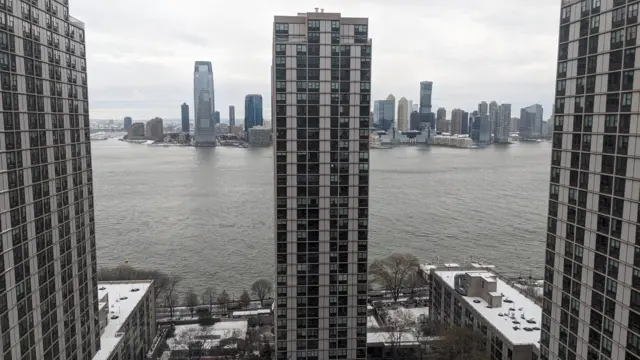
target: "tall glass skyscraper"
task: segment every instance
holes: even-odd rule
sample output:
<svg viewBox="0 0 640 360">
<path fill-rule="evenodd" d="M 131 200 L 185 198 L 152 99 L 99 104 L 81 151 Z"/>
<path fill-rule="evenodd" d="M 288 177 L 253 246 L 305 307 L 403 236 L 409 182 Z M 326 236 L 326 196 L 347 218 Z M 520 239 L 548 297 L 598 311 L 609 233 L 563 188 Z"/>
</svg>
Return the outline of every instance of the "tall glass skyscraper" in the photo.
<svg viewBox="0 0 640 360">
<path fill-rule="evenodd" d="M 262 95 L 256 94 L 245 95 L 245 117 L 244 119 L 245 131 L 249 132 L 249 129 L 255 126 L 263 126 L 263 110 Z"/>
<path fill-rule="evenodd" d="M 181 106 L 181 129 L 183 133 L 189 133 L 190 129 L 189 112 L 189 108 L 188 104 L 184 103 Z"/>
<path fill-rule="evenodd" d="M 195 123 L 194 142 L 196 146 L 216 146 L 215 121 L 214 82 L 211 62 L 205 61 L 196 61 L 194 69 L 194 105 Z"/>
<path fill-rule="evenodd" d="M 84 24 L 69 15 L 68 1 L 0 1 L 0 76 L 2 113 L 0 117 L 0 271 L 0 352 L 3 359 L 91 359 L 100 348 L 96 251 L 93 190 Z"/>
<path fill-rule="evenodd" d="M 369 126 L 371 82 L 371 41 L 368 37 L 368 18 L 343 17 L 338 13 L 326 13 L 317 11 L 293 16 L 276 16 L 274 22 L 272 90 L 275 113 L 274 173 L 276 218 L 275 223 L 276 300 L 275 307 L 276 360 L 303 359 L 367 359 L 367 292 L 369 169 Z M 330 59 L 319 57 L 324 50 L 330 51 Z"/>
<path fill-rule="evenodd" d="M 640 159 L 638 110 L 640 106 L 640 84 L 634 80 L 640 59 L 637 38 L 639 2 L 614 0 L 562 0 L 560 16 L 557 75 L 553 130 L 544 279 L 544 292 L 540 359 L 587 359 L 640 360 L 640 223 Z"/>
</svg>

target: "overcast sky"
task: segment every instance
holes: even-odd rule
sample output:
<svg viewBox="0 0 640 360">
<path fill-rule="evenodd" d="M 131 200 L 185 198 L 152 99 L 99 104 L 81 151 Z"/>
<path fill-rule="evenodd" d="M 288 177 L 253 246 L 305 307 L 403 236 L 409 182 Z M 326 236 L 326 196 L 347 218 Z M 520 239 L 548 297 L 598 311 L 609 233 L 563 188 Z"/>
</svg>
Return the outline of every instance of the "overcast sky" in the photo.
<svg viewBox="0 0 640 360">
<path fill-rule="evenodd" d="M 344 16 L 369 17 L 369 34 L 373 41 L 373 99 L 384 99 L 389 93 L 418 102 L 420 80 L 433 80 L 433 112 L 439 107 L 446 107 L 448 118 L 453 107 L 473 111 L 481 100 L 512 104 L 512 116 L 519 116 L 519 108 L 535 103 L 542 104 L 548 118 L 553 103 L 560 0 L 325 0 L 321 1 L 297 0 L 70 0 L 70 14 L 85 22 L 86 30 L 91 118 L 96 119 L 119 119 L 130 115 L 136 120 L 145 120 L 157 116 L 167 119 L 179 119 L 181 103 L 193 103 L 192 76 L 194 60 L 209 60 L 213 64 L 216 108 L 221 111 L 221 119 L 228 119 L 228 105 L 236 105 L 236 119 L 244 116 L 244 94 L 259 93 L 264 96 L 264 118 L 270 118 L 270 76 L 273 15 L 292 15 L 322 7 L 328 12 L 341 12 Z"/>
</svg>

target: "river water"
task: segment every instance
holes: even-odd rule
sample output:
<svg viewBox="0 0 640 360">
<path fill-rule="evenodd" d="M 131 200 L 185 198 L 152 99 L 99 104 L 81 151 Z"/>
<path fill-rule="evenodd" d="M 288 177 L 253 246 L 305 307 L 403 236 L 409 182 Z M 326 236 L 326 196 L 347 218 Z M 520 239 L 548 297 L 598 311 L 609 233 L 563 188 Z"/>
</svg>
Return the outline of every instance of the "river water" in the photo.
<svg viewBox="0 0 640 360">
<path fill-rule="evenodd" d="M 272 149 L 165 147 L 133 144 L 112 140 L 92 142 L 98 261 L 100 265 L 111 266 L 127 262 L 132 266 L 159 269 L 182 276 L 181 289 L 212 287 L 238 294 L 258 278 L 273 275 L 273 186 Z M 370 260 L 396 252 L 413 253 L 423 261 L 466 262 L 470 257 L 496 265 L 499 272 L 515 276 L 542 273 L 551 143 L 523 143 L 504 147 L 469 149 L 405 147 L 371 150 L 370 227 Z"/>
</svg>

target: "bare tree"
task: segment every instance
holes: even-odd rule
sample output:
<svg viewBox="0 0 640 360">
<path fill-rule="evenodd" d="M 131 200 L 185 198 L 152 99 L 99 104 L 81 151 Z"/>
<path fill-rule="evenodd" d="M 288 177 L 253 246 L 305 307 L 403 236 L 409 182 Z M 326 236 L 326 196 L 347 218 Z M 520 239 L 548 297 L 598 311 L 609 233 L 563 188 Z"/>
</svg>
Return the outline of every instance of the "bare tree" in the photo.
<svg viewBox="0 0 640 360">
<path fill-rule="evenodd" d="M 251 301 L 251 299 L 249 294 L 245 289 L 238 300 L 239 303 L 242 308 L 247 308 L 249 305 Z"/>
<path fill-rule="evenodd" d="M 222 293 L 219 294 L 217 298 L 217 302 L 221 309 L 222 310 L 226 312 L 227 310 L 228 305 L 230 301 L 230 298 L 226 290 L 223 290 Z"/>
<path fill-rule="evenodd" d="M 416 320 L 410 312 L 399 308 L 391 313 L 386 313 L 385 325 L 385 340 L 390 351 L 390 355 L 392 359 L 403 359 L 407 357 L 410 350 L 404 351 L 403 347 L 403 343 L 407 343 L 412 341 L 412 335 L 411 331 L 415 326 Z"/>
<path fill-rule="evenodd" d="M 465 327 L 451 326 L 440 333 L 439 341 L 435 347 L 435 359 L 440 360 L 489 360 L 490 356 L 486 350 L 484 340 L 477 332 Z"/>
<path fill-rule="evenodd" d="M 170 312 L 170 316 L 173 320 L 175 307 L 178 305 L 178 299 L 177 294 L 173 293 L 169 295 L 165 295 L 165 299 L 166 305 L 169 308 Z"/>
<path fill-rule="evenodd" d="M 209 306 L 209 312 L 212 313 L 213 311 L 213 305 L 215 302 L 215 292 L 213 288 L 209 287 L 204 292 L 201 299 L 203 303 L 204 304 L 208 304 Z"/>
<path fill-rule="evenodd" d="M 416 288 L 419 288 L 425 285 L 423 278 L 419 275 L 418 271 L 419 267 L 416 270 L 408 274 L 406 278 L 404 283 L 404 287 L 408 288 L 410 292 L 410 298 L 414 298 Z"/>
<path fill-rule="evenodd" d="M 170 276 L 161 271 L 149 269 L 137 269 L 129 265 L 124 264 L 114 267 L 103 267 L 99 269 L 97 273 L 98 281 L 113 281 L 136 280 L 154 280 L 154 297 L 157 299 L 169 284 Z"/>
<path fill-rule="evenodd" d="M 259 279 L 252 284 L 251 289 L 252 291 L 260 301 L 261 307 L 265 306 L 264 305 L 264 299 L 271 295 L 272 289 L 272 284 L 269 280 L 263 279 Z"/>
<path fill-rule="evenodd" d="M 170 276 L 166 287 L 165 288 L 164 293 L 165 301 L 167 305 L 170 309 L 171 318 L 173 318 L 173 314 L 175 306 L 177 306 L 178 301 L 177 296 L 175 293 L 175 289 L 176 285 L 180 282 L 180 277 L 174 275 Z"/>
<path fill-rule="evenodd" d="M 191 315 L 192 317 L 194 312 L 194 311 L 198 304 L 199 304 L 199 300 L 197 294 L 192 290 L 194 289 L 190 289 L 185 293 L 184 298 L 184 304 L 189 308 Z"/>
<path fill-rule="evenodd" d="M 540 293 L 540 289 L 537 287 L 530 285 L 526 285 L 522 287 L 521 286 L 521 291 L 526 295 L 533 299 L 538 303 L 541 304 L 543 299 L 543 298 Z"/>
<path fill-rule="evenodd" d="M 373 260 L 369 270 L 374 280 L 386 290 L 389 291 L 394 301 L 398 300 L 400 293 L 407 278 L 412 272 L 417 272 L 419 268 L 419 261 L 413 254 L 392 254 L 386 258 Z"/>
</svg>

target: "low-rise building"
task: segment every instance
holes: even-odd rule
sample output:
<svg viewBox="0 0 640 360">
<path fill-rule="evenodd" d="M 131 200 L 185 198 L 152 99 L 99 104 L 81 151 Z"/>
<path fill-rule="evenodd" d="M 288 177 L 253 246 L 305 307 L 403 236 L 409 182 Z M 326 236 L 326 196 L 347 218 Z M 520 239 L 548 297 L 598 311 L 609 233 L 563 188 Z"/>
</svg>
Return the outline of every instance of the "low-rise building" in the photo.
<svg viewBox="0 0 640 360">
<path fill-rule="evenodd" d="M 117 282 L 98 282 L 100 338 L 100 349 L 92 359 L 96 360 L 143 359 L 146 354 L 151 347 L 156 333 L 154 286 L 152 281 L 121 281 Z"/>
<path fill-rule="evenodd" d="M 248 327 L 247 320 L 237 320 L 233 321 L 222 321 L 209 325 L 192 324 L 175 326 L 174 335 L 166 341 L 170 359 L 179 360 L 185 359 L 187 360 L 201 357 L 214 356 L 233 355 L 244 348 L 246 341 Z"/>
<path fill-rule="evenodd" d="M 250 128 L 248 132 L 249 144 L 252 146 L 271 146 L 272 136 L 271 129 L 263 126 L 255 126 Z"/>
<path fill-rule="evenodd" d="M 495 360 L 509 359 L 514 360 L 536 360 L 539 355 L 539 343 L 541 331 L 541 308 L 535 301 L 509 282 L 490 270 L 474 267 L 464 269 L 455 264 L 449 266 L 430 269 L 431 302 L 430 313 L 431 322 L 470 328 L 480 333 L 487 350 Z"/>
</svg>

